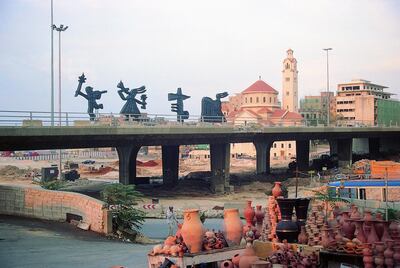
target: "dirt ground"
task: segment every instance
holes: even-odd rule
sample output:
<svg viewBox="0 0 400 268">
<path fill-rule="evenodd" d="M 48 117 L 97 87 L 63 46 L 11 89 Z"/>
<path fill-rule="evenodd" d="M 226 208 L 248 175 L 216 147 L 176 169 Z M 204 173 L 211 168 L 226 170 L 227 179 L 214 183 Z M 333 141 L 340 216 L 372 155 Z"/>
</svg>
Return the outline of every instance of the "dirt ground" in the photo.
<svg viewBox="0 0 400 268">
<path fill-rule="evenodd" d="M 274 181 L 284 181 L 283 185 L 288 187 L 289 196 L 295 196 L 295 180 L 290 174 L 286 174 L 284 166 L 275 170 L 275 174 L 265 175 L 255 175 L 255 160 L 249 159 L 232 159 L 231 164 L 231 175 L 230 182 L 234 190 L 231 194 L 219 195 L 212 194 L 207 179 L 210 167 L 209 160 L 187 159 L 180 161 L 180 175 L 182 179 L 173 187 L 166 188 L 161 185 L 142 185 L 137 188 L 145 195 L 144 203 L 150 203 L 152 198 L 159 198 L 161 203 L 165 205 L 172 205 L 178 209 L 187 206 L 197 206 L 203 209 L 210 209 L 216 206 L 223 206 L 227 203 L 251 200 L 255 203 L 265 205 L 268 192 L 272 189 Z M 109 183 L 118 181 L 118 159 L 92 159 L 96 161 L 94 165 L 85 165 L 81 163 L 84 159 L 66 159 L 64 161 L 72 161 L 79 163 L 81 179 L 74 183 L 69 183 L 68 190 L 80 192 L 99 198 L 99 192 Z M 35 172 L 40 172 L 40 168 L 56 164 L 58 160 L 50 161 L 18 160 L 7 157 L 0 157 L 0 183 L 15 184 L 33 184 L 31 175 Z M 160 177 L 162 173 L 161 160 L 154 159 L 150 157 L 141 157 L 137 169 L 138 176 L 155 177 Z M 298 196 L 304 196 L 310 195 L 310 178 L 300 178 L 299 181 Z"/>
</svg>

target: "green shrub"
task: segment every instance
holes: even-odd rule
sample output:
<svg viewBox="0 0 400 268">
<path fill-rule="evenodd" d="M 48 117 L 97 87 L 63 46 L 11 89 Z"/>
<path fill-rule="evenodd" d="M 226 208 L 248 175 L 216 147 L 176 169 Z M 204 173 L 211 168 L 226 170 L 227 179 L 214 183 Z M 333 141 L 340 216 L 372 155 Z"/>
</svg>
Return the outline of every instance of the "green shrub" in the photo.
<svg viewBox="0 0 400 268">
<path fill-rule="evenodd" d="M 45 189 L 52 190 L 59 190 L 67 185 L 67 182 L 62 180 L 52 180 L 54 181 L 40 182 L 40 186 Z"/>
<path fill-rule="evenodd" d="M 109 210 L 113 213 L 113 221 L 116 229 L 133 229 L 138 230 L 144 222 L 145 212 L 142 211 L 134 207 L 138 202 L 142 200 L 142 194 L 135 190 L 135 185 L 125 185 L 117 183 L 118 184 L 112 184 L 106 187 L 101 193 L 102 198 L 104 202 L 108 205 Z"/>
</svg>

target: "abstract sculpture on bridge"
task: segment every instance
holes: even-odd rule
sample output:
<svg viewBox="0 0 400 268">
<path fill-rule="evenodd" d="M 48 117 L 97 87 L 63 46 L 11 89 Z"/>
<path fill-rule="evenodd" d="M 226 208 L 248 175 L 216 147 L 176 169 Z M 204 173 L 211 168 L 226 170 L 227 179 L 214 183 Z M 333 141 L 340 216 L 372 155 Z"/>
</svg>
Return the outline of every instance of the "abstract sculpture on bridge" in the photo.
<svg viewBox="0 0 400 268">
<path fill-rule="evenodd" d="M 201 115 L 203 123 L 204 122 L 225 122 L 226 120 L 221 110 L 221 99 L 226 97 L 229 94 L 226 92 L 222 92 L 224 93 L 220 93 L 216 94 L 216 100 L 212 100 L 211 98 L 207 97 L 203 97 L 202 100 Z"/>
<path fill-rule="evenodd" d="M 181 88 L 178 88 L 176 93 L 169 93 L 168 96 L 168 101 L 172 101 L 176 100 L 176 103 L 171 104 L 171 111 L 177 113 L 177 121 L 180 122 L 184 122 L 184 120 L 189 118 L 189 113 L 190 112 L 182 110 L 184 109 L 183 100 L 190 98 L 190 96 L 184 95 L 183 96 Z"/>
<path fill-rule="evenodd" d="M 140 104 L 142 109 L 146 109 L 147 101 L 146 103 L 147 95 L 142 93 L 146 92 L 145 86 L 143 86 L 139 88 L 132 88 L 134 89 L 125 88 L 123 83 L 124 82 L 120 81 L 117 86 L 119 88 L 118 93 L 121 98 L 121 99 L 126 101 L 125 105 L 124 105 L 119 113 L 125 115 L 128 121 L 129 117 L 139 118 L 141 115 L 139 108 L 137 107 L 137 103 Z M 143 94 L 140 97 L 141 101 L 135 98 L 137 94 Z"/>
<path fill-rule="evenodd" d="M 103 104 L 98 104 L 96 100 L 100 100 L 102 94 L 106 93 L 108 91 L 93 91 L 92 87 L 88 86 L 85 88 L 86 94 L 82 93 L 81 89 L 84 82 L 85 84 L 86 78 L 83 72 L 82 74 L 79 78 L 79 83 L 77 89 L 75 93 L 76 98 L 79 94 L 83 97 L 88 100 L 88 108 L 87 112 L 90 116 L 90 120 L 92 121 L 96 118 L 95 117 L 94 109 L 103 109 Z"/>
</svg>

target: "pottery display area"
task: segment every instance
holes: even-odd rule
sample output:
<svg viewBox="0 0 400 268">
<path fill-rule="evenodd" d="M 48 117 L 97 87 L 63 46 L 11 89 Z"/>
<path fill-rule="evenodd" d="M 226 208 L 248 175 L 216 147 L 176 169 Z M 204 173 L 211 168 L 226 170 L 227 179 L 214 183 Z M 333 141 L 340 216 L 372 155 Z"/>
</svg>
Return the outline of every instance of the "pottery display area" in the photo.
<svg viewBox="0 0 400 268">
<path fill-rule="evenodd" d="M 254 208 L 251 201 L 247 201 L 247 205 L 242 213 L 246 223 L 243 224 L 237 208 L 224 209 L 223 231 L 205 230 L 200 219 L 198 209 L 184 210 L 184 221 L 175 235 L 167 238 L 163 244 L 156 245 L 148 255 L 149 268 L 184 268 L 209 263 L 207 267 L 240 268 L 289 267 L 298 268 L 339 267 L 342 262 L 353 266 L 349 267 L 385 268 L 400 267 L 400 227 L 397 221 L 388 222 L 384 221 L 380 213 L 373 214 L 366 209 L 362 214 L 355 205 L 351 205 L 351 211 L 346 210 L 342 211 L 336 205 L 334 209 L 325 209 L 328 204 L 314 201 L 310 203 L 310 199 L 300 198 L 283 198 L 280 183 L 276 181 L 272 194 L 268 199 L 266 209 L 259 205 Z"/>
</svg>

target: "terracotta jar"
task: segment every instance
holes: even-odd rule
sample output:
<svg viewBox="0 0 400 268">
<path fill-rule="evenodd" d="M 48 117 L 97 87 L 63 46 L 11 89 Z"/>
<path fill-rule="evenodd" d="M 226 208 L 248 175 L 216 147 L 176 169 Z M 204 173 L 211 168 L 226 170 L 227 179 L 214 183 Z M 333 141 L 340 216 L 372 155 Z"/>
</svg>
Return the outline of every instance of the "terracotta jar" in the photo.
<svg viewBox="0 0 400 268">
<path fill-rule="evenodd" d="M 261 225 L 263 222 L 265 216 L 265 212 L 262 210 L 262 206 L 261 205 L 257 205 L 256 208 L 255 215 L 256 219 L 256 223 Z"/>
<path fill-rule="evenodd" d="M 233 263 L 229 260 L 226 260 L 222 262 L 220 266 L 220 268 L 234 268 L 234 267 Z"/>
<path fill-rule="evenodd" d="M 256 255 L 254 250 L 251 244 L 248 244 L 243 252 L 240 257 L 239 264 L 238 268 L 251 268 L 251 264 L 259 259 Z"/>
<path fill-rule="evenodd" d="M 373 268 L 374 266 L 374 260 L 372 255 L 373 255 L 372 249 L 372 245 L 368 243 L 364 244 L 363 254 L 363 258 L 364 266 L 366 268 Z"/>
<path fill-rule="evenodd" d="M 272 195 L 276 198 L 280 196 L 282 196 L 281 182 L 275 182 L 275 184 L 272 190 Z"/>
<path fill-rule="evenodd" d="M 247 205 L 243 213 L 246 220 L 246 223 L 249 225 L 253 225 L 253 222 L 255 214 L 254 208 L 250 205 L 252 205 L 252 201 L 248 200 L 250 201 L 247 201 Z"/>
<path fill-rule="evenodd" d="M 394 262 L 396 266 L 399 265 L 400 265 L 400 245 L 396 245 L 394 246 L 393 247 L 394 252 L 393 256 Z"/>
<path fill-rule="evenodd" d="M 383 224 L 383 233 L 381 237 L 380 241 L 386 243 L 387 240 L 392 240 L 392 238 L 389 234 L 389 223 L 387 222 L 381 222 L 379 223 Z"/>
<path fill-rule="evenodd" d="M 376 220 L 375 227 L 376 232 L 379 238 L 381 239 L 384 231 L 384 223 L 383 223 L 384 221 L 381 213 L 379 212 L 377 212 L 375 216 Z"/>
<path fill-rule="evenodd" d="M 376 233 L 374 224 L 372 221 L 370 225 L 366 225 L 365 228 L 368 227 L 370 227 L 370 230 L 367 238 L 367 242 L 373 244 L 374 244 L 374 243 L 379 241 L 379 239 Z"/>
<path fill-rule="evenodd" d="M 392 268 L 394 265 L 394 261 L 393 257 L 394 253 L 393 248 L 392 248 L 394 244 L 394 240 L 387 240 L 386 243 L 386 250 L 384 252 L 385 264 L 387 268 Z"/>
<path fill-rule="evenodd" d="M 305 226 L 301 226 L 301 230 L 299 235 L 298 236 L 298 243 L 303 244 L 307 244 L 308 242 L 308 236 L 305 229 Z"/>
<path fill-rule="evenodd" d="M 224 212 L 224 232 L 225 238 L 228 244 L 228 246 L 239 245 L 242 237 L 243 224 L 239 216 L 239 212 L 237 208 L 232 208 L 230 209 L 225 209 Z"/>
<path fill-rule="evenodd" d="M 232 258 L 232 262 L 235 268 L 239 267 L 240 256 L 239 254 L 235 254 Z"/>
<path fill-rule="evenodd" d="M 201 251 L 202 247 L 202 242 L 204 230 L 202 223 L 199 216 L 199 209 L 189 209 L 184 211 L 184 222 L 181 231 L 182 237 L 184 242 L 188 248 L 191 253 L 197 253 Z"/>
<path fill-rule="evenodd" d="M 349 222 L 348 212 L 343 212 L 342 215 L 342 233 L 345 237 L 349 239 L 353 239 L 354 238 L 355 224 L 354 226 L 350 220 Z"/>
<path fill-rule="evenodd" d="M 356 237 L 360 242 L 365 243 L 367 242 L 367 239 L 364 233 L 363 227 L 362 225 L 362 221 L 355 221 L 356 229 L 355 233 L 356 232 L 357 233 Z"/>
<path fill-rule="evenodd" d="M 371 211 L 367 210 L 364 210 L 364 221 L 372 221 L 373 219 L 373 217 Z"/>
<path fill-rule="evenodd" d="M 385 246 L 383 242 L 375 242 L 375 248 L 376 252 L 374 260 L 374 262 L 376 266 L 376 268 L 383 268 L 384 266 L 384 254 Z"/>
<path fill-rule="evenodd" d="M 352 205 L 352 210 L 350 218 L 353 219 L 361 219 L 361 215 L 358 210 L 358 207 L 354 205 Z"/>
</svg>

